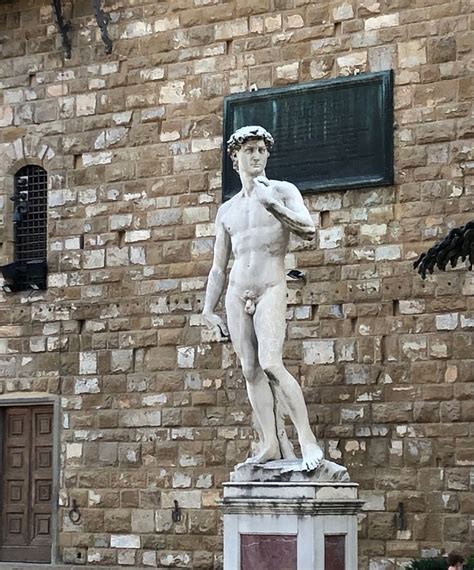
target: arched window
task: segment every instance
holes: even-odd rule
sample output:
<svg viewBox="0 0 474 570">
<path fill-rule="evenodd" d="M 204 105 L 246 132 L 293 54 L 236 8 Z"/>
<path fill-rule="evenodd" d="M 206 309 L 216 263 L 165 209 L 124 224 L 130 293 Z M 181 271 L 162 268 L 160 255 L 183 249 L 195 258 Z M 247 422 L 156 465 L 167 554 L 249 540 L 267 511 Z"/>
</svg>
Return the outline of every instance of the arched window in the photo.
<svg viewBox="0 0 474 570">
<path fill-rule="evenodd" d="M 14 234 L 14 262 L 1 268 L 6 281 L 5 291 L 16 291 L 32 289 L 45 289 L 47 282 L 47 173 L 42 167 L 34 165 L 28 165 L 21 168 L 14 176 L 14 193 L 11 198 L 14 204 L 13 218 Z"/>
</svg>

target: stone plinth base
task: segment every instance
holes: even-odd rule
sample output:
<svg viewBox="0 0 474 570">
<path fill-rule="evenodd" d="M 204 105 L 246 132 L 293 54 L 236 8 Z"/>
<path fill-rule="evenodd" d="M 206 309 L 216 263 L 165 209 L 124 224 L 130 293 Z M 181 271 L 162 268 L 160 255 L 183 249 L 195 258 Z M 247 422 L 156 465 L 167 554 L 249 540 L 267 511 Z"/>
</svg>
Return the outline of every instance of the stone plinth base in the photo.
<svg viewBox="0 0 474 570">
<path fill-rule="evenodd" d="M 268 481 L 232 482 L 224 484 L 224 497 L 221 504 L 224 516 L 224 570 L 357 570 L 357 514 L 363 502 L 358 499 L 358 484 L 341 481 L 311 481 L 309 476 L 305 481 Z M 296 474 L 295 478 L 300 479 L 302 474 Z"/>
<path fill-rule="evenodd" d="M 349 482 L 350 478 L 346 468 L 343 466 L 327 460 L 323 460 L 318 468 L 312 471 L 308 471 L 303 468 L 301 459 L 287 459 L 271 461 L 264 464 L 241 463 L 236 466 L 234 471 L 230 475 L 230 482 L 249 482 L 253 481 L 268 482 Z"/>
</svg>

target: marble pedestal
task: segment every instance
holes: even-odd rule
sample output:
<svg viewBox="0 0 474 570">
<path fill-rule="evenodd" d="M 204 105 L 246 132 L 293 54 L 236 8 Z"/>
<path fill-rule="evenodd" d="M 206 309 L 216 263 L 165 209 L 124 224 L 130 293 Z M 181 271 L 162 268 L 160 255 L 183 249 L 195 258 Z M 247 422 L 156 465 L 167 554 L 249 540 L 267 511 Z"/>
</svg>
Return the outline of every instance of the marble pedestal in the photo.
<svg viewBox="0 0 474 570">
<path fill-rule="evenodd" d="M 331 480 L 320 480 L 325 468 L 309 473 L 299 470 L 293 471 L 277 466 L 288 462 L 280 461 L 258 466 L 242 466 L 245 472 L 234 471 L 231 482 L 224 484 L 224 495 L 221 505 L 224 516 L 224 570 L 357 570 L 357 514 L 363 503 L 358 498 L 358 485 L 349 481 L 346 470 L 338 466 L 332 468 Z M 249 478 L 249 473 L 260 480 L 244 481 L 240 479 Z M 324 462 L 326 469 L 334 465 L 329 462 Z"/>
</svg>

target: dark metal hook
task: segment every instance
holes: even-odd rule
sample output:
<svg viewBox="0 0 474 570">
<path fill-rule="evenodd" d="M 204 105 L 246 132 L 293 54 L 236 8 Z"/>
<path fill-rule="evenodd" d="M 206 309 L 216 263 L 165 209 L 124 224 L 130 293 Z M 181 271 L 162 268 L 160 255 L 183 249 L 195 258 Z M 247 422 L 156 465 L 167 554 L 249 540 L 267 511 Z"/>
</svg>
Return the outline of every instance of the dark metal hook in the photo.
<svg viewBox="0 0 474 570">
<path fill-rule="evenodd" d="M 398 511 L 396 516 L 397 522 L 397 530 L 402 531 L 406 530 L 406 518 L 404 506 L 402 502 L 401 501 L 398 505 Z"/>
<path fill-rule="evenodd" d="M 78 525 L 81 523 L 82 519 L 82 514 L 77 503 L 76 499 L 72 499 L 72 508 L 69 512 L 69 517 L 71 521 L 74 525 Z"/>
<path fill-rule="evenodd" d="M 182 513 L 177 500 L 174 500 L 174 508 L 172 512 L 172 519 L 174 523 L 181 522 L 182 518 Z"/>
</svg>

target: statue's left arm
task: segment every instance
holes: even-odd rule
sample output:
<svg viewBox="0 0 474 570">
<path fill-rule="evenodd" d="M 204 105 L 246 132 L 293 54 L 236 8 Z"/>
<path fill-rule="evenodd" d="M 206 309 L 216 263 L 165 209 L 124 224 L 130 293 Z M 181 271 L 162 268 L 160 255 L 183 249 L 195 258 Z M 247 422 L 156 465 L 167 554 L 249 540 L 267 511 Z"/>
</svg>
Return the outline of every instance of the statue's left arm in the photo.
<svg viewBox="0 0 474 570">
<path fill-rule="evenodd" d="M 303 239 L 308 240 L 312 240 L 315 235 L 315 226 L 310 214 L 297 187 L 288 182 L 271 182 L 261 176 L 257 180 L 257 193 L 259 198 L 267 210 L 270 212 L 293 232 Z M 277 198 L 282 197 L 282 202 Z M 273 185 L 277 185 L 276 187 L 272 188 Z"/>
</svg>

